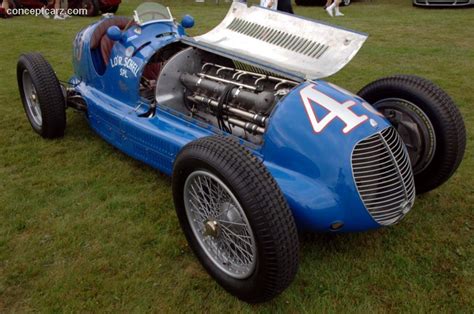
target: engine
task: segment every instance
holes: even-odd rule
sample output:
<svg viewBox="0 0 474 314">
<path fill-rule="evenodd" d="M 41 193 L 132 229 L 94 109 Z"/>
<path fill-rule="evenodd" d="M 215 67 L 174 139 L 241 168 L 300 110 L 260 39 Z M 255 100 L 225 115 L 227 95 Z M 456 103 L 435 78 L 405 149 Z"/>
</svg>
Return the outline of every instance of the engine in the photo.
<svg viewBox="0 0 474 314">
<path fill-rule="evenodd" d="M 289 92 L 298 82 L 279 77 L 253 67 L 205 52 L 190 48 L 179 53 L 168 61 L 161 74 L 157 86 L 156 93 L 157 103 L 170 107 L 187 115 L 208 123 L 224 131 L 258 144 L 262 143 L 262 136 L 265 132 L 269 116 L 278 100 Z"/>
</svg>

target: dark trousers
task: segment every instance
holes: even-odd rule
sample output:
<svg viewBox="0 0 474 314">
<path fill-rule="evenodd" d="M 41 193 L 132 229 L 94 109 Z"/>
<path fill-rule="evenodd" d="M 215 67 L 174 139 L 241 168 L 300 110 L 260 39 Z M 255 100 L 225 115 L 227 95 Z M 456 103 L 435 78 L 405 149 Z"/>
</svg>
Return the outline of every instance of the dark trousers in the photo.
<svg viewBox="0 0 474 314">
<path fill-rule="evenodd" d="M 278 0 L 278 3 L 277 10 L 287 12 L 289 13 L 294 14 L 291 2 L 291 0 Z"/>
</svg>

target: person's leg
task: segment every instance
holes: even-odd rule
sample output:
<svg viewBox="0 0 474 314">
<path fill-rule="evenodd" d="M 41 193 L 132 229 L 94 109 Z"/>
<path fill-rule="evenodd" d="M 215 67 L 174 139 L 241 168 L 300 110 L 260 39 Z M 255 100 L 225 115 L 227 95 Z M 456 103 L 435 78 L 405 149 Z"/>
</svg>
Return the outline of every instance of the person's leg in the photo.
<svg viewBox="0 0 474 314">
<path fill-rule="evenodd" d="M 59 0 L 60 2 L 60 7 L 65 11 L 60 15 L 65 18 L 70 18 L 71 16 L 67 14 L 67 10 L 69 7 L 68 0 Z"/>
<path fill-rule="evenodd" d="M 335 0 L 331 3 L 333 4 L 328 5 L 326 8 L 327 13 L 332 17 L 334 16 L 334 11 L 337 4 L 338 0 Z"/>
<path fill-rule="evenodd" d="M 325 5 L 324 8 L 326 8 L 331 5 L 332 1 L 333 0 L 327 0 Z"/>
<path fill-rule="evenodd" d="M 9 1 L 7 0 L 3 0 L 2 3 L 2 8 L 6 9 L 5 10 L 6 12 L 9 8 Z"/>
<path fill-rule="evenodd" d="M 292 8 L 291 1 L 292 0 L 278 0 L 277 9 L 277 10 L 293 14 L 294 13 Z"/>
<path fill-rule="evenodd" d="M 335 0 L 336 4 L 337 2 L 335 9 L 335 16 L 343 16 L 345 15 L 341 13 L 339 9 L 339 8 L 341 1 L 342 0 Z"/>
<path fill-rule="evenodd" d="M 1 5 L 0 6 L 0 18 L 6 18 L 10 17 L 7 12 L 9 8 L 8 0 L 3 0 Z"/>
<path fill-rule="evenodd" d="M 293 14 L 294 14 L 294 13 L 291 0 L 289 1 L 288 2 L 288 8 L 287 12 Z"/>
<path fill-rule="evenodd" d="M 54 17 L 55 20 L 63 20 L 66 19 L 59 14 L 60 12 L 60 0 L 55 0 L 54 3 L 55 14 Z"/>
<path fill-rule="evenodd" d="M 50 18 L 46 11 L 47 10 L 47 6 L 45 4 L 42 8 L 41 12 L 44 18 L 48 19 Z"/>
</svg>

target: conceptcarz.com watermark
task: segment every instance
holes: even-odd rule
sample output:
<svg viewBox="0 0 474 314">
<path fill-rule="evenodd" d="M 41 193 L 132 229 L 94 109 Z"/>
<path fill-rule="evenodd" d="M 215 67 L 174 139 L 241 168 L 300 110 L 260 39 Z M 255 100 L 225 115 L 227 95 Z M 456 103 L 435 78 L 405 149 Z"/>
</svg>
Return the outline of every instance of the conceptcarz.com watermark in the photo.
<svg viewBox="0 0 474 314">
<path fill-rule="evenodd" d="M 53 8 L 10 8 L 6 10 L 8 15 L 32 15 L 36 16 L 53 15 L 87 15 L 88 13 L 87 8 L 57 8 L 59 9 Z"/>
</svg>

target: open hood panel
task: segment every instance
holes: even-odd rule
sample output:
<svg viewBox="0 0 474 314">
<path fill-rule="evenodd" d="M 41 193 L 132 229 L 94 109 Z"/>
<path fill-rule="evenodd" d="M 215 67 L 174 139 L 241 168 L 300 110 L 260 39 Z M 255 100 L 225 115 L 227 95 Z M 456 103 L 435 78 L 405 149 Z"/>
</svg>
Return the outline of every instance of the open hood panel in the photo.
<svg viewBox="0 0 474 314">
<path fill-rule="evenodd" d="M 293 15 L 254 6 L 249 8 L 245 4 L 234 2 L 225 18 L 219 25 L 209 32 L 203 35 L 195 37 L 184 37 L 182 41 L 192 46 L 228 57 L 238 61 L 250 64 L 271 72 L 300 80 L 308 80 L 324 78 L 334 74 L 344 67 L 357 53 L 367 38 L 366 34 L 360 33 Z"/>
</svg>

